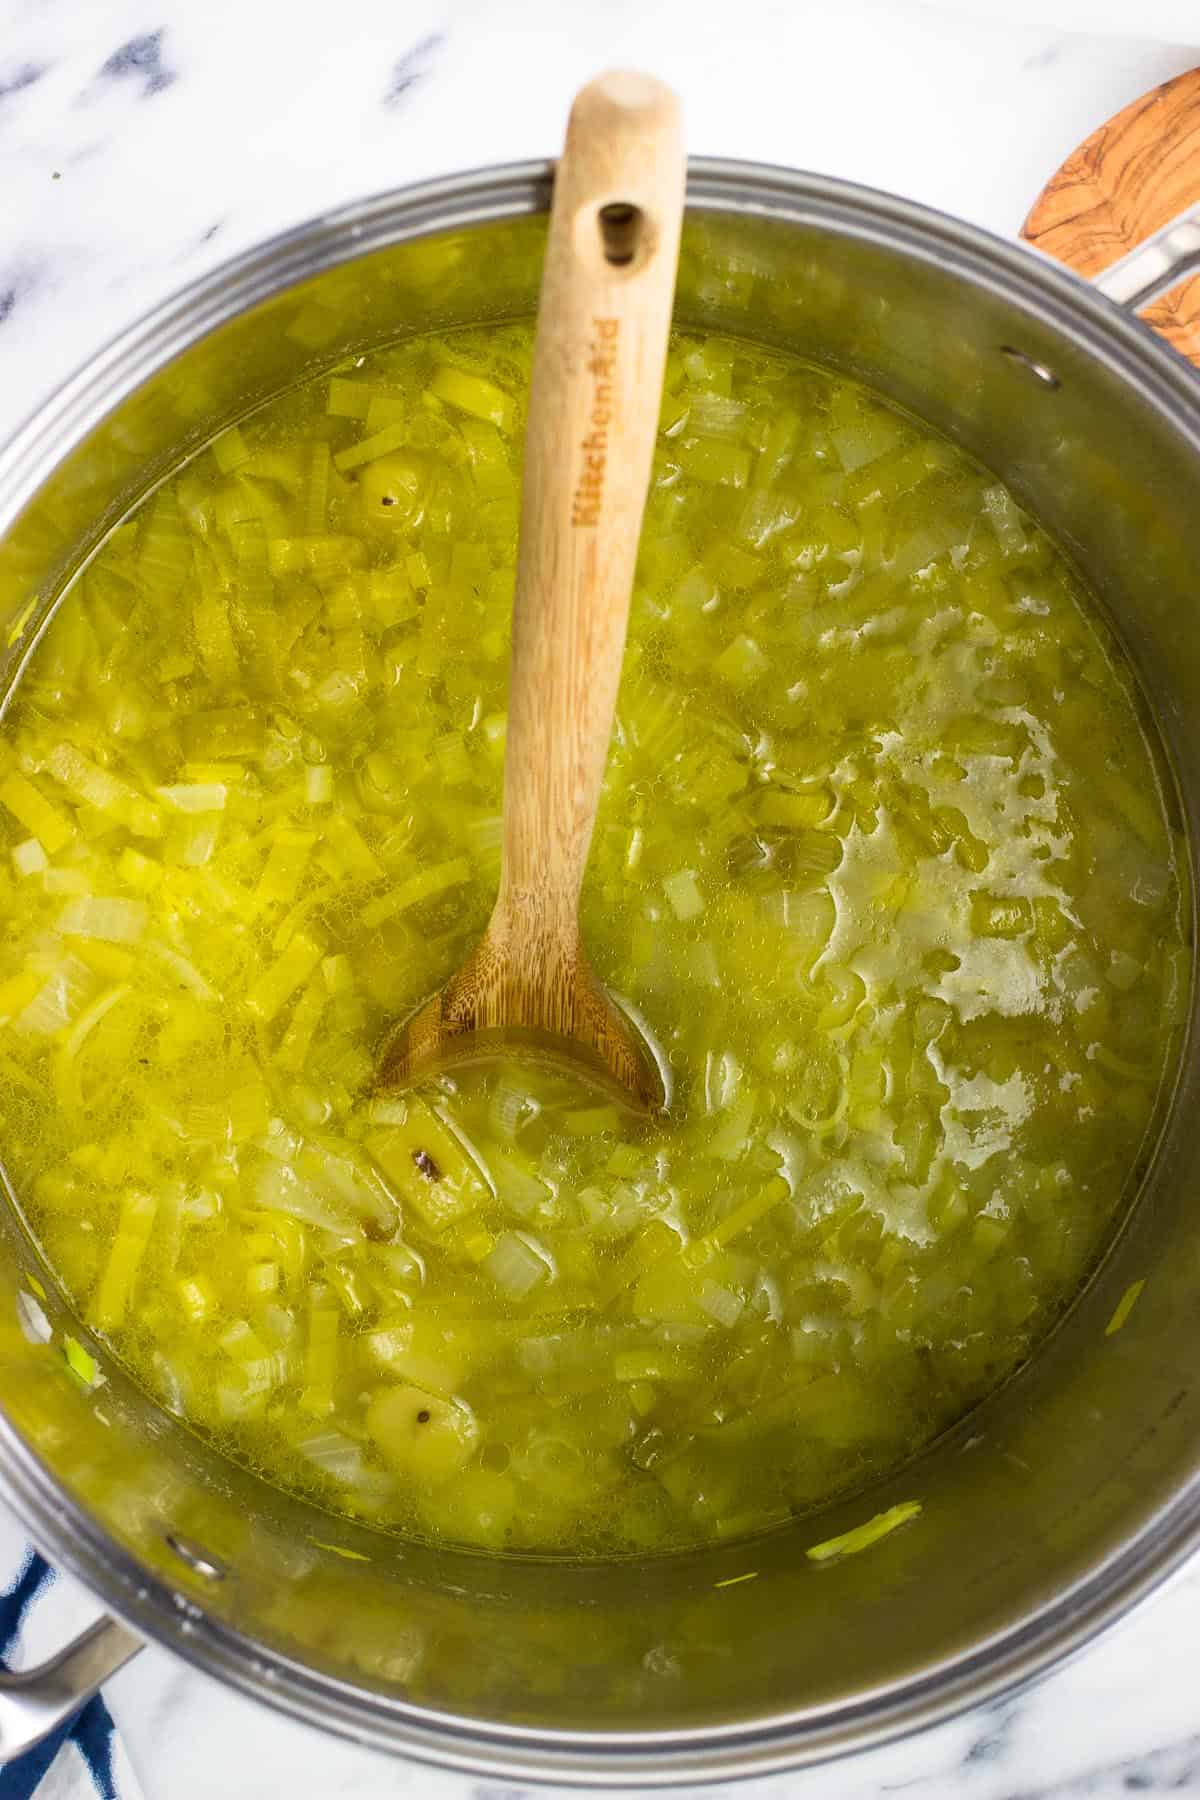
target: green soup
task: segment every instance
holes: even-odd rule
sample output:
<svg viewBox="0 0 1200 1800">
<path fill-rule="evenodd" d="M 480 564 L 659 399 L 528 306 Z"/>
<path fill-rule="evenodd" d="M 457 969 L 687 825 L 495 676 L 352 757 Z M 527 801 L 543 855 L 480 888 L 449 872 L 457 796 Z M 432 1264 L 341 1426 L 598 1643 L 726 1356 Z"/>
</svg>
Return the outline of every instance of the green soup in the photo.
<svg viewBox="0 0 1200 1800">
<path fill-rule="evenodd" d="M 1028 1355 L 1093 1265 L 1140 1175 L 1188 986 L 1181 871 L 1135 686 L 1070 568 L 1004 489 L 956 450 L 851 381 L 737 342 L 680 335 L 672 350 L 613 751 L 585 890 L 584 931 L 598 974 L 645 1025 L 671 1083 L 666 1116 L 640 1125 L 562 1076 L 511 1062 L 382 1097 L 370 1085 L 382 1030 L 444 982 L 485 922 L 498 879 L 508 649 L 530 331 L 511 327 L 407 341 L 285 397 L 220 439 L 128 519 L 75 584 L 31 661 L 0 744 L 0 791 L 8 848 L 0 874 L 0 1103 L 8 1168 L 51 1265 L 91 1328 L 166 1406 L 271 1479 L 384 1527 L 493 1547 L 595 1555 L 662 1548 L 764 1528 L 896 1465 L 972 1406 Z"/>
</svg>

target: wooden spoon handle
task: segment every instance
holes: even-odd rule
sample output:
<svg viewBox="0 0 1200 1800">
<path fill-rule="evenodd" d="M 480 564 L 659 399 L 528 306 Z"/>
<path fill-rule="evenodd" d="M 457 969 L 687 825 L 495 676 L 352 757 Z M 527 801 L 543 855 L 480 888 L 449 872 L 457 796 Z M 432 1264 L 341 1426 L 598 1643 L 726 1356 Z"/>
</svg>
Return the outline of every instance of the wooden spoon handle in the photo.
<svg viewBox="0 0 1200 1800">
<path fill-rule="evenodd" d="M 1200 197 L 1200 69 L 1193 69 L 1138 98 L 1100 128 L 1072 153 L 1041 193 L 1022 229 L 1022 237 L 1091 279 Z M 1141 317 L 1200 368 L 1200 277 L 1191 277 L 1146 309 Z"/>
<path fill-rule="evenodd" d="M 533 910 L 553 933 L 571 934 L 609 745 L 623 654 L 632 582 L 660 406 L 682 217 L 685 167 L 678 104 L 670 90 L 643 75 L 613 72 L 587 85 L 575 99 L 555 179 L 531 380 L 514 618 L 505 778 L 503 866 L 499 912 Z"/>
</svg>

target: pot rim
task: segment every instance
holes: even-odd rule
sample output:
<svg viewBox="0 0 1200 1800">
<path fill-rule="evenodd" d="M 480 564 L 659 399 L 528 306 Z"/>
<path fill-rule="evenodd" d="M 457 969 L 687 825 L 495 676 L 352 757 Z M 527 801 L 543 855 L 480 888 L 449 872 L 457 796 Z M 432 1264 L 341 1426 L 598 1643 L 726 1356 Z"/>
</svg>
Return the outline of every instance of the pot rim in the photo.
<svg viewBox="0 0 1200 1800">
<path fill-rule="evenodd" d="M 169 1583 L 147 1572 L 60 1488 L 40 1458 L 0 1410 L 0 1498 L 14 1510 L 40 1549 L 104 1600 L 119 1617 L 199 1670 L 295 1719 L 323 1725 L 361 1743 L 481 1777 L 590 1787 L 728 1780 L 811 1765 L 929 1727 L 1045 1673 L 1173 1574 L 1200 1543 L 1200 1473 L 1191 1475 L 1130 1540 L 1014 1626 L 853 1700 L 736 1722 L 650 1734 L 525 1728 L 454 1715 L 371 1692 L 290 1659 L 229 1626 L 182 1606 Z M 554 164 L 527 160 L 438 178 L 355 201 L 277 234 L 189 282 L 111 340 L 54 391 L 0 447 L 0 536 L 6 532 L 59 463 L 135 389 L 193 344 L 253 306 L 328 269 L 413 237 L 533 214 L 548 209 Z M 687 200 L 692 210 L 771 218 L 880 244 L 982 286 L 1067 336 L 1140 394 L 1200 454 L 1200 377 L 1146 327 L 1047 256 L 914 202 L 832 177 L 728 159 L 689 160 Z"/>
</svg>

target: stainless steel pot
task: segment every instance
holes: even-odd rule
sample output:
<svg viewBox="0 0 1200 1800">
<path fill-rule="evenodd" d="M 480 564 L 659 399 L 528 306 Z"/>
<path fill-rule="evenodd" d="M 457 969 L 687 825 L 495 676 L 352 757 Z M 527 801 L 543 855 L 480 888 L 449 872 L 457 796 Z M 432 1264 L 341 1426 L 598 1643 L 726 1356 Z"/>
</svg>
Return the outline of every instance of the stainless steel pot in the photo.
<svg viewBox="0 0 1200 1800">
<path fill-rule="evenodd" d="M 871 1493 L 753 1542 L 600 1567 L 402 1545 L 276 1492 L 213 1452 L 145 1398 L 114 1366 L 99 1391 L 85 1392 L 61 1356 L 63 1331 L 79 1332 L 12 1210 L 0 1207 L 0 1489 L 42 1549 L 101 1595 L 115 1616 L 52 1666 L 0 1690 L 0 1757 L 16 1753 L 149 1638 L 274 1707 L 377 1746 L 503 1779 L 655 1784 L 757 1773 L 808 1763 L 923 1726 L 1045 1670 L 1161 1580 L 1200 1540 L 1200 1131 L 1200 1061 L 1189 1047 L 1174 1105 L 1135 1211 L 1103 1269 L 1032 1364 L 923 1456 Z M 1200 264 L 1200 208 L 1090 288 L 1034 254 L 895 198 L 774 169 L 702 160 L 692 165 L 678 310 L 681 320 L 790 347 L 866 379 L 952 436 L 1006 479 L 1079 562 L 1104 601 L 1153 701 L 1188 816 L 1200 791 L 1200 379 L 1126 311 Z M 438 182 L 353 206 L 278 238 L 198 282 L 96 357 L 0 453 L 0 616 L 11 620 L 2 692 L 8 692 L 67 575 L 165 470 L 248 407 L 333 361 L 411 330 L 532 311 L 551 170 L 526 164 Z M 911 1497 L 924 1502 L 921 1518 L 865 1555 L 817 1568 L 803 1548 Z M 1118 1297 L 1135 1277 L 1148 1286 L 1123 1331 L 1103 1334 Z"/>
</svg>

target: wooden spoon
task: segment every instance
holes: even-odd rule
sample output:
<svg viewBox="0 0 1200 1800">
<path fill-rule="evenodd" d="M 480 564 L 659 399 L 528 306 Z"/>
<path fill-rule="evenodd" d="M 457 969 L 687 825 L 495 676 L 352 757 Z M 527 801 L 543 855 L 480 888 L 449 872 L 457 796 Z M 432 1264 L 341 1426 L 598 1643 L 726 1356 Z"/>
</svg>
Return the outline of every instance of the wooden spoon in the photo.
<svg viewBox="0 0 1200 1800">
<path fill-rule="evenodd" d="M 609 746 L 625 640 L 631 588 L 660 406 L 682 218 L 685 168 L 677 100 L 667 88 L 641 74 L 611 73 L 587 85 L 575 98 L 555 181 L 533 358 L 515 599 L 504 795 L 502 866 L 498 899 L 483 938 L 439 994 L 394 1033 L 381 1056 L 380 1085 L 408 1082 L 450 1059 L 484 1055 L 513 1042 L 573 1059 L 586 1073 L 611 1079 L 638 1109 L 662 1103 L 662 1084 L 655 1064 L 590 969 L 580 938 L 578 903 Z"/>
</svg>

